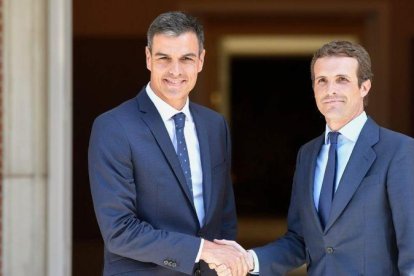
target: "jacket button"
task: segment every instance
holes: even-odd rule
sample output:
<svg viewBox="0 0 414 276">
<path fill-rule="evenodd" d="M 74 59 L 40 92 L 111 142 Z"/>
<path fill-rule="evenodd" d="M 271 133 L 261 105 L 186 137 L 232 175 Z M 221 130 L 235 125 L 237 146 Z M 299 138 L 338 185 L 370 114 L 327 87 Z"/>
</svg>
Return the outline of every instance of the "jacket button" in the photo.
<svg viewBox="0 0 414 276">
<path fill-rule="evenodd" d="M 163 264 L 164 262 L 164 265 L 168 265 L 167 266 L 169 265 L 169 261 L 168 260 L 164 260 Z"/>
<path fill-rule="evenodd" d="M 327 255 L 328 254 L 332 254 L 334 252 L 334 248 L 332 247 L 327 247 L 326 250 Z"/>
<path fill-rule="evenodd" d="M 174 269 L 176 266 L 176 262 L 172 262 L 171 265 Z"/>
</svg>

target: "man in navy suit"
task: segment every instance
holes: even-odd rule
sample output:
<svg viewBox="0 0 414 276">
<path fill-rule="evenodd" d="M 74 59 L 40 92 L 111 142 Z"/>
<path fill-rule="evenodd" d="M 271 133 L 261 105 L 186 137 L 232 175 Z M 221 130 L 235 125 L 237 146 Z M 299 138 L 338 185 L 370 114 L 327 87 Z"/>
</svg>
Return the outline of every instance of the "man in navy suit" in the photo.
<svg viewBox="0 0 414 276">
<path fill-rule="evenodd" d="M 251 257 L 255 259 L 255 268 L 252 274 L 269 275 L 284 275 L 287 271 L 306 263 L 308 274 L 317 276 L 326 275 L 344 276 L 357 275 L 396 275 L 414 275 L 414 139 L 381 127 L 363 111 L 370 90 L 372 77 L 370 57 L 362 46 L 344 41 L 334 41 L 325 45 L 316 52 L 311 63 L 311 71 L 315 98 L 318 109 L 324 115 L 326 122 L 325 133 L 301 147 L 298 154 L 288 217 L 288 231 L 283 237 L 265 246 L 253 249 Z M 222 244 L 236 244 L 233 242 L 221 241 Z"/>
<path fill-rule="evenodd" d="M 204 37 L 202 27 L 195 18 L 180 12 L 168 12 L 157 17 L 148 29 L 148 44 L 145 50 L 147 67 L 151 74 L 150 81 L 136 97 L 99 116 L 93 124 L 89 149 L 89 173 L 95 212 L 104 242 L 104 275 L 217 275 L 206 263 L 221 272 L 230 272 L 234 275 L 247 274 L 246 252 L 241 253 L 230 246 L 218 245 L 211 241 L 216 238 L 236 239 L 236 211 L 230 175 L 230 139 L 228 127 L 223 117 L 214 111 L 190 102 L 188 96 L 195 85 L 198 73 L 202 70 L 205 54 L 203 45 Z"/>
</svg>

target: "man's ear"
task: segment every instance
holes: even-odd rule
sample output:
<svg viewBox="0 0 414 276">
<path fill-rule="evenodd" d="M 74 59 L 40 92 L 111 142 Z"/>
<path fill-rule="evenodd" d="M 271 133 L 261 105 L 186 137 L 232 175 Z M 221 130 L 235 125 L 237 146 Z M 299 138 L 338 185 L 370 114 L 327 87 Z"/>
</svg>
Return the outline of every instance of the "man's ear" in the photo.
<svg viewBox="0 0 414 276">
<path fill-rule="evenodd" d="M 151 52 L 149 48 L 148 47 L 147 45 L 145 48 L 146 61 L 146 65 L 148 70 L 151 71 Z"/>
<path fill-rule="evenodd" d="M 367 79 L 369 80 L 364 81 L 361 85 L 360 89 L 361 97 L 365 97 L 369 92 L 371 88 L 371 80 Z"/>
<path fill-rule="evenodd" d="M 199 57 L 198 72 L 201 72 L 203 68 L 204 60 L 206 52 L 206 51 L 204 48 L 203 50 L 200 54 Z"/>
</svg>

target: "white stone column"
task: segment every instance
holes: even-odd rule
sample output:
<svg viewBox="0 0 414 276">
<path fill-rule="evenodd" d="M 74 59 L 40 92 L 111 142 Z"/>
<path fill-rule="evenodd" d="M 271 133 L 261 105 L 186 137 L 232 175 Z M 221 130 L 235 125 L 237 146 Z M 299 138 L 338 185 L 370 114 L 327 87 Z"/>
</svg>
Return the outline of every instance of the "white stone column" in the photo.
<svg viewBox="0 0 414 276">
<path fill-rule="evenodd" d="M 71 0 L 3 0 L 4 9 L 3 66 L 4 77 L 3 98 L 4 141 L 3 172 L 3 247 L 2 274 L 9 276 L 43 276 L 47 275 L 60 276 L 71 276 L 71 189 L 71 160 L 72 156 L 71 137 L 71 112 L 72 108 L 71 77 Z"/>
<path fill-rule="evenodd" d="M 47 276 L 70 276 L 72 269 L 71 255 L 72 241 L 72 73 L 72 0 L 54 0 L 49 2 L 49 26 L 48 51 L 49 69 L 48 73 L 49 103 L 48 109 L 50 114 L 48 118 L 49 138 L 48 168 L 49 174 L 48 183 L 48 235 Z"/>
<path fill-rule="evenodd" d="M 46 67 L 47 63 L 46 16 L 46 0 L 4 0 L 4 7 L 4 91 L 4 167 L 3 202 L 3 275 L 45 275 L 46 269 L 46 202 L 47 164 L 47 84 Z"/>
</svg>

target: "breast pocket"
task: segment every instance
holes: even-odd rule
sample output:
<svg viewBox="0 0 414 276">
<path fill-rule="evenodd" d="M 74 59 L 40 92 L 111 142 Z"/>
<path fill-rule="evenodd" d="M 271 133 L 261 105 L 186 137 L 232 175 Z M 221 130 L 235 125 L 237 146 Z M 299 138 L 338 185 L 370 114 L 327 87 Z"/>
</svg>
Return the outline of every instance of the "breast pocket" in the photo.
<svg viewBox="0 0 414 276">
<path fill-rule="evenodd" d="M 380 179 L 378 174 L 372 174 L 374 175 L 369 175 L 362 179 L 361 186 L 365 186 L 376 185 L 380 184 Z"/>
</svg>

